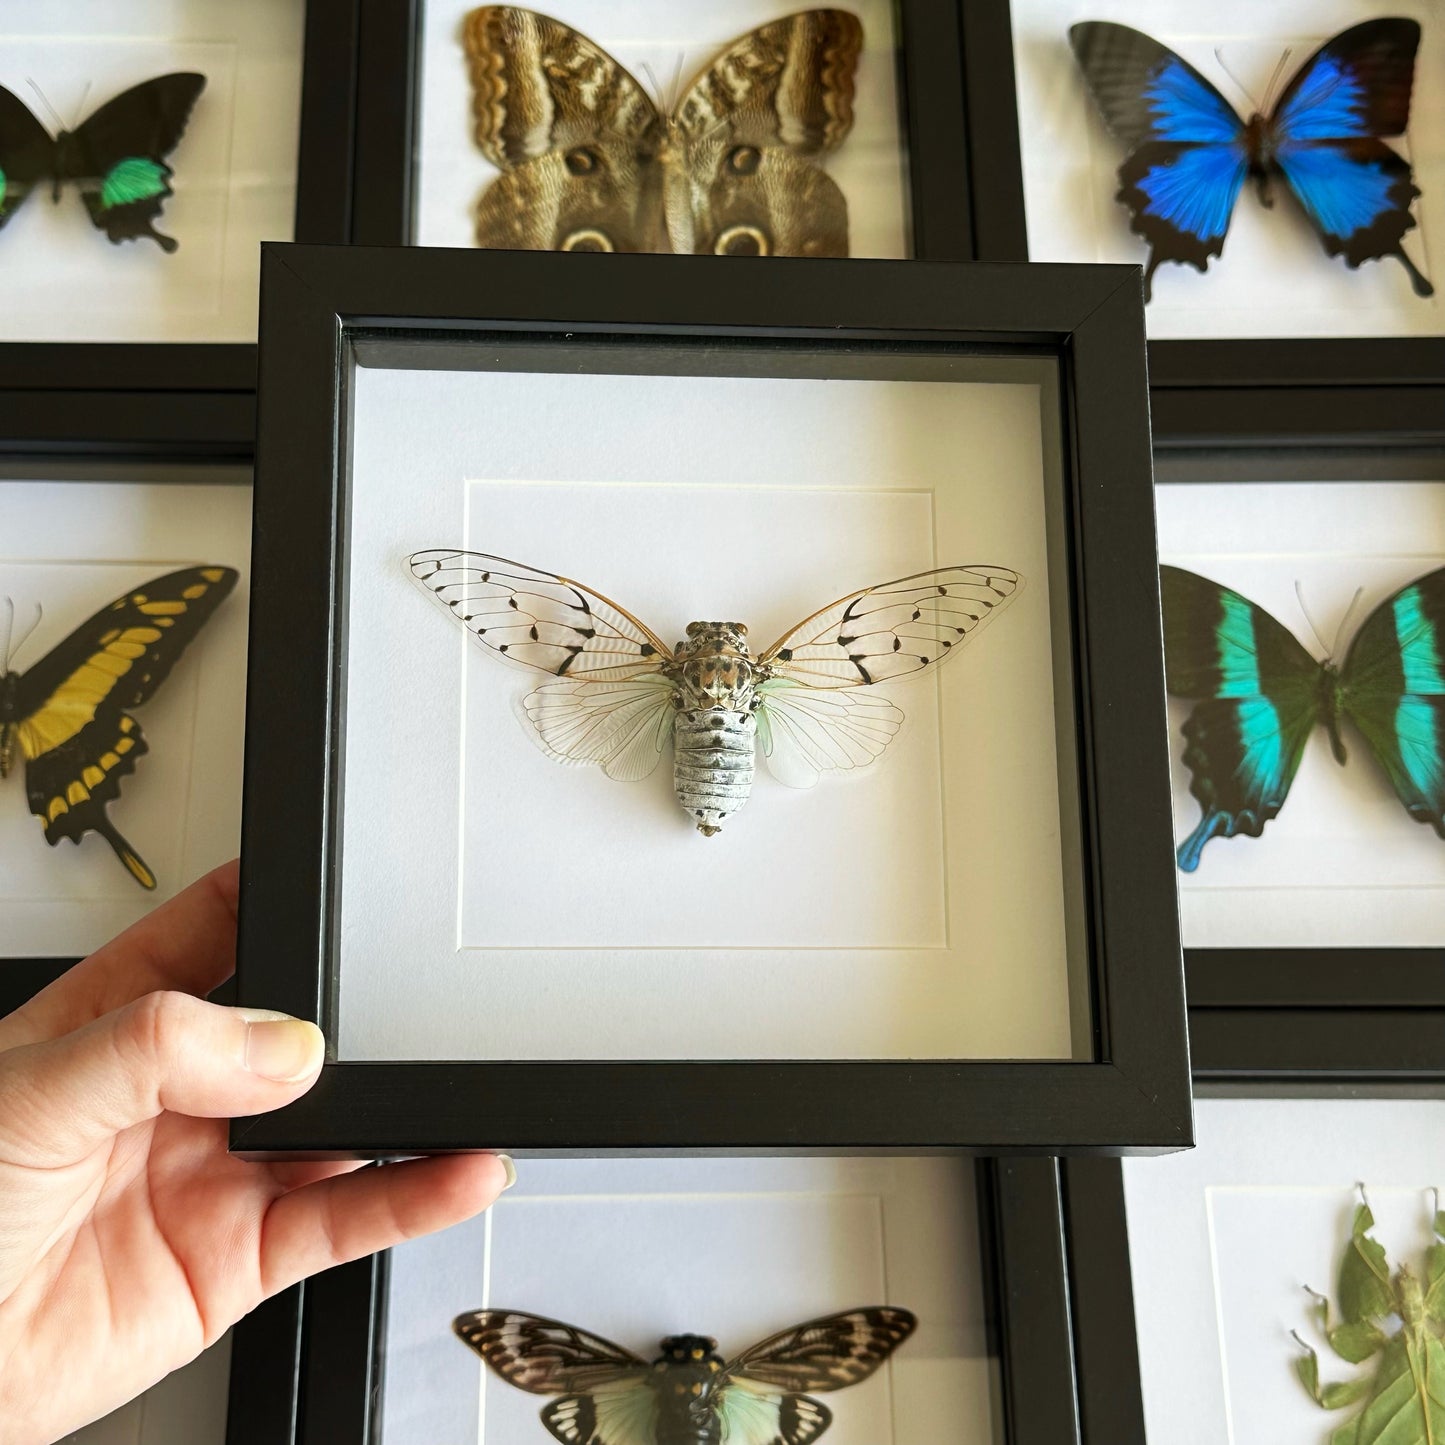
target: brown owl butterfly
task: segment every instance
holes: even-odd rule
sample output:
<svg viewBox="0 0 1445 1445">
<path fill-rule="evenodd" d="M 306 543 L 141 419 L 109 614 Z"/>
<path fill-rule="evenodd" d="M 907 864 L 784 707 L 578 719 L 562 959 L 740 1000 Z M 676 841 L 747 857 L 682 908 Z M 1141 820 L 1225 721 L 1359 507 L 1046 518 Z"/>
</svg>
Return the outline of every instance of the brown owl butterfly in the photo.
<svg viewBox="0 0 1445 1445">
<path fill-rule="evenodd" d="M 858 17 L 837 9 L 812 9 L 761 26 L 728 45 L 664 114 L 634 77 L 597 45 L 562 22 L 519 7 L 487 6 L 468 13 L 463 33 L 474 91 L 475 136 L 480 149 L 502 172 L 478 202 L 477 243 L 489 248 L 842 257 L 848 254 L 847 208 L 841 191 L 819 162 L 845 139 L 852 126 L 855 73 L 863 35 Z"/>
</svg>

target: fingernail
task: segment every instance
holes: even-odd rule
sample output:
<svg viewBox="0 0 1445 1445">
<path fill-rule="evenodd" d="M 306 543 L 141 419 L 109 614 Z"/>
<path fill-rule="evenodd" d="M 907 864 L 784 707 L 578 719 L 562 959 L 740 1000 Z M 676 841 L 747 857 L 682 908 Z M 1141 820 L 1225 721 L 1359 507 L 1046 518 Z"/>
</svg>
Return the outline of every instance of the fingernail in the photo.
<svg viewBox="0 0 1445 1445">
<path fill-rule="evenodd" d="M 505 1181 L 500 1192 L 505 1192 L 513 1187 L 517 1181 L 517 1171 L 513 1160 L 510 1155 L 502 1153 L 494 1156 L 503 1166 L 505 1173 Z"/>
<path fill-rule="evenodd" d="M 260 1010 L 246 1010 L 245 1015 L 248 1021 L 244 1060 L 247 1071 L 278 1082 L 293 1083 L 310 1076 L 320 1068 L 324 1053 L 324 1037 L 315 1024 L 286 1015 Z"/>
</svg>

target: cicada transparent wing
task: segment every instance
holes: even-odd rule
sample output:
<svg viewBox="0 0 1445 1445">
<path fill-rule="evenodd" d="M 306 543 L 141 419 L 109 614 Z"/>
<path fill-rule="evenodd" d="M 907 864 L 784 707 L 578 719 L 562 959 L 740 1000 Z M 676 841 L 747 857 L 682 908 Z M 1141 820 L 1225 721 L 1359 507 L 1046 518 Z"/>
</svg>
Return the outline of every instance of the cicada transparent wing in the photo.
<svg viewBox="0 0 1445 1445">
<path fill-rule="evenodd" d="M 833 688 L 809 687 L 789 677 L 775 677 L 759 686 L 758 739 L 773 776 L 789 787 L 806 788 L 814 785 L 823 771 L 855 769 L 873 761 L 896 735 L 905 717 L 901 710 L 880 693 Z"/>
<path fill-rule="evenodd" d="M 758 666 L 772 675 L 760 686 L 759 737 L 772 774 L 789 786 L 810 786 L 822 771 L 857 768 L 875 760 L 897 733 L 903 721 L 903 712 L 881 695 L 861 694 L 855 690 L 921 672 L 958 651 L 1020 592 L 1024 579 L 1013 569 L 979 564 L 936 569 L 855 591 L 818 611 L 783 635 L 758 657 Z"/>
<path fill-rule="evenodd" d="M 632 680 L 591 682 L 566 678 L 545 684 L 527 696 L 522 706 L 545 753 L 563 764 L 600 765 L 608 777 L 623 781 L 637 781 L 652 773 L 672 736 L 675 717 L 671 684 L 665 677 L 646 675 Z"/>
<path fill-rule="evenodd" d="M 568 578 L 491 555 L 452 549 L 434 549 L 415 553 L 407 560 L 414 577 L 485 647 L 505 658 L 556 675 L 592 680 L 633 678 L 654 668 L 671 653 L 657 635 L 612 600 Z"/>
<path fill-rule="evenodd" d="M 655 633 L 610 599 L 568 578 L 491 555 L 452 549 L 436 549 L 415 553 L 408 561 L 413 575 L 482 646 L 505 659 L 553 674 L 560 680 L 539 686 L 522 704 L 542 749 L 557 762 L 601 766 L 610 778 L 635 781 L 652 773 L 671 735 L 674 715 L 671 683 L 656 670 L 670 653 Z"/>
</svg>

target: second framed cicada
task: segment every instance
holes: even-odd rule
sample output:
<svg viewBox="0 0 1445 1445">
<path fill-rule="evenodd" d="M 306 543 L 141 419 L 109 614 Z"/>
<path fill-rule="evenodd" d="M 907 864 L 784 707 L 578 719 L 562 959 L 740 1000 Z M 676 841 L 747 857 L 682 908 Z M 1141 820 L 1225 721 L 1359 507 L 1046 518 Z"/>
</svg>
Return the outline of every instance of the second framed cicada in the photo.
<svg viewBox="0 0 1445 1445">
<path fill-rule="evenodd" d="M 523 707 L 542 749 L 557 762 L 599 766 L 613 779 L 638 780 L 651 774 L 671 741 L 676 799 L 704 836 L 714 836 L 750 797 L 759 747 L 773 776 L 788 786 L 809 787 L 826 771 L 855 769 L 874 761 L 898 732 L 904 713 L 873 686 L 920 673 L 956 653 L 1020 592 L 1024 579 L 1009 567 L 978 564 L 944 567 L 853 591 L 807 616 L 757 655 L 750 651 L 743 622 L 693 621 L 674 648 L 620 605 L 575 580 L 484 553 L 433 548 L 409 557 L 410 572 L 479 643 L 494 654 L 553 676 L 524 699 Z"/>
</svg>

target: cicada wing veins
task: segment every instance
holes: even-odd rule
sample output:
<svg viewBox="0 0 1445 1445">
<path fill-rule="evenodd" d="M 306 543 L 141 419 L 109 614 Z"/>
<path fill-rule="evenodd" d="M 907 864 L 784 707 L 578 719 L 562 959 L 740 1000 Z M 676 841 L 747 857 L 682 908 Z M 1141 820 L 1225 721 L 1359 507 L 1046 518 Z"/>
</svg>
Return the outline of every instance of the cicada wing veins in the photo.
<svg viewBox="0 0 1445 1445">
<path fill-rule="evenodd" d="M 770 679 L 759 687 L 758 740 L 772 775 L 787 787 L 810 788 L 824 771 L 859 769 L 875 760 L 898 733 L 905 714 L 882 694 L 854 689 L 808 687 L 787 676 Z"/>
<path fill-rule="evenodd" d="M 413 554 L 407 561 L 413 576 L 484 648 L 508 660 L 561 677 L 595 681 L 629 679 L 654 670 L 670 656 L 670 650 L 651 629 L 606 597 L 577 581 L 489 554 L 453 549 L 430 549 Z"/>
<path fill-rule="evenodd" d="M 1023 578 L 1011 568 L 981 564 L 940 568 L 864 588 L 838 599 L 789 630 L 759 656 L 758 663 L 805 686 L 827 688 L 866 686 L 917 673 L 939 662 L 963 646 L 1023 589 Z"/>
</svg>

